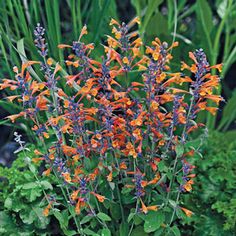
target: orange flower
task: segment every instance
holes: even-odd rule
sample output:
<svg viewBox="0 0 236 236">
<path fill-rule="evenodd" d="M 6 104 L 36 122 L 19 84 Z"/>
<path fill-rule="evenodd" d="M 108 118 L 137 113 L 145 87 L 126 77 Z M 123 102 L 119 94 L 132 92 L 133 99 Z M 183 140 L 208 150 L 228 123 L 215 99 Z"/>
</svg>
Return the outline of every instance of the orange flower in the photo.
<svg viewBox="0 0 236 236">
<path fill-rule="evenodd" d="M 158 210 L 158 206 L 156 205 L 152 206 L 147 206 L 147 210 L 150 211 L 157 211 Z"/>
<path fill-rule="evenodd" d="M 120 169 L 127 169 L 127 166 L 125 162 L 122 162 L 119 166 Z"/>
<path fill-rule="evenodd" d="M 193 214 L 193 212 L 185 208 L 181 207 L 182 211 L 183 210 L 187 217 L 191 217 Z"/>
<path fill-rule="evenodd" d="M 138 17 L 136 17 L 132 19 L 128 25 L 129 29 L 130 28 L 136 23 L 136 24 L 140 24 L 140 18 Z"/>
<path fill-rule="evenodd" d="M 188 181 L 183 185 L 183 186 L 186 191 L 190 192 L 192 189 L 192 184 L 194 183 L 192 179 Z"/>
<path fill-rule="evenodd" d="M 10 115 L 5 118 L 12 120 L 10 121 L 13 123 L 14 123 L 16 119 L 20 117 L 25 115 L 25 112 L 21 112 L 18 114 Z"/>
<path fill-rule="evenodd" d="M 35 151 L 34 149 L 34 154 L 37 155 L 43 155 L 40 151 L 36 149 Z"/>
<path fill-rule="evenodd" d="M 65 181 L 68 183 L 72 182 L 71 181 L 70 173 L 66 172 L 61 174 L 63 175 L 61 176 L 63 176 Z"/>
<path fill-rule="evenodd" d="M 48 58 L 47 61 L 47 63 L 50 67 L 53 63 L 53 59 L 52 58 Z"/>
<path fill-rule="evenodd" d="M 207 95 L 203 98 L 209 99 L 216 103 L 218 106 L 219 104 L 219 102 L 224 100 L 221 96 L 215 95 Z"/>
<path fill-rule="evenodd" d="M 190 58 L 195 62 L 193 63 L 198 64 L 197 60 L 196 59 L 196 58 L 192 52 L 189 52 L 189 58 Z"/>
<path fill-rule="evenodd" d="M 42 160 L 44 160 L 44 158 L 32 158 L 32 162 L 37 163 Z"/>
<path fill-rule="evenodd" d="M 13 100 L 21 96 L 19 95 L 15 95 L 13 96 L 8 96 L 7 99 L 11 102 L 13 102 Z"/>
<path fill-rule="evenodd" d="M 92 194 L 97 198 L 99 202 L 104 202 L 105 198 L 105 196 L 100 195 L 94 192 L 91 192 L 91 194 Z"/>
<path fill-rule="evenodd" d="M 87 27 L 85 24 L 82 29 L 79 37 L 79 42 L 80 40 L 81 39 L 83 35 L 88 34 Z"/>
<path fill-rule="evenodd" d="M 143 202 L 141 198 L 140 197 L 141 204 L 141 208 L 144 214 L 147 214 L 148 210 L 148 208 L 146 206 Z"/>
<path fill-rule="evenodd" d="M 45 209 L 43 210 L 43 214 L 46 218 L 49 214 L 49 212 L 51 208 L 51 204 L 49 203 Z"/>
<path fill-rule="evenodd" d="M 45 97 L 41 96 L 40 95 L 37 99 L 36 104 L 37 108 L 39 108 L 41 110 L 47 110 L 48 109 L 47 104 L 47 99 Z"/>
<path fill-rule="evenodd" d="M 51 172 L 51 168 L 50 168 L 45 171 L 43 173 L 44 176 L 49 176 Z"/>
<path fill-rule="evenodd" d="M 63 48 L 72 48 L 72 46 L 64 44 L 60 44 L 59 43 L 58 48 L 62 49 Z"/>
<path fill-rule="evenodd" d="M 120 24 L 119 24 L 117 20 L 116 22 L 116 20 L 112 18 L 110 22 L 110 25 L 115 25 L 120 26 Z"/>
<path fill-rule="evenodd" d="M 216 107 L 206 107 L 205 109 L 211 113 L 212 115 L 216 115 L 216 111 L 219 109 Z"/>
<path fill-rule="evenodd" d="M 209 67 L 212 69 L 216 68 L 214 69 L 216 69 L 220 72 L 222 72 L 223 64 L 221 64 L 223 63 L 219 64 Z"/>
<path fill-rule="evenodd" d="M 77 153 L 77 149 L 66 145 L 62 145 L 62 149 L 65 155 L 70 156 L 76 155 Z"/>
<path fill-rule="evenodd" d="M 112 170 L 107 177 L 107 181 L 111 182 L 113 178 L 112 174 Z"/>
<path fill-rule="evenodd" d="M 74 202 L 77 198 L 77 196 L 79 192 L 79 190 L 75 190 L 77 191 L 73 191 L 70 197 L 71 197 L 71 198 Z"/>
<path fill-rule="evenodd" d="M 79 215 L 81 212 L 81 201 L 82 200 L 78 199 L 75 209 L 76 214 Z"/>
<path fill-rule="evenodd" d="M 160 175 L 161 174 L 157 173 L 154 178 L 154 179 L 148 182 L 148 185 L 152 184 L 156 184 L 160 179 Z"/>
</svg>

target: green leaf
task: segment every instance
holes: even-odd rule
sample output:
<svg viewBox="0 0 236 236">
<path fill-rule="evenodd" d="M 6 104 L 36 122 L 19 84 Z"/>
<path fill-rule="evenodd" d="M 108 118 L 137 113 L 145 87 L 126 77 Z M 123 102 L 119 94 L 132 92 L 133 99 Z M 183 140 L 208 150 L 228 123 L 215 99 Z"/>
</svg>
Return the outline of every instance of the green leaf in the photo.
<svg viewBox="0 0 236 236">
<path fill-rule="evenodd" d="M 146 28 L 151 17 L 158 7 L 163 1 L 164 0 L 149 0 L 147 5 L 147 9 L 146 9 L 143 22 L 141 26 L 142 27 L 140 31 L 142 32 L 140 33 L 144 33 L 144 31 Z"/>
<path fill-rule="evenodd" d="M 14 225 L 14 223 L 12 217 L 9 215 L 4 211 L 0 211 L 0 217 L 1 227 L 5 226 L 8 227 L 10 226 L 11 227 L 15 226 Z"/>
<path fill-rule="evenodd" d="M 203 28 L 203 32 L 205 33 L 206 38 L 209 49 L 210 56 L 212 56 L 212 44 L 211 37 L 210 37 L 213 26 L 212 13 L 211 9 L 207 1 L 203 0 L 198 0 L 197 3 L 196 13 L 197 13 L 199 21 L 201 22 L 201 27 Z"/>
<path fill-rule="evenodd" d="M 135 215 L 136 214 L 131 212 L 128 217 L 127 222 L 129 223 L 134 217 Z"/>
<path fill-rule="evenodd" d="M 98 236 L 100 235 L 97 234 L 93 231 L 87 228 L 83 230 L 83 234 L 84 233 L 87 235 Z"/>
<path fill-rule="evenodd" d="M 34 182 L 32 182 L 24 184 L 22 188 L 25 189 L 32 189 L 38 187 L 38 184 Z"/>
<path fill-rule="evenodd" d="M 171 228 L 172 233 L 173 232 L 175 236 L 181 236 L 181 234 L 177 226 L 176 225 L 172 227 Z"/>
<path fill-rule="evenodd" d="M 160 172 L 164 171 L 166 168 L 164 161 L 160 161 L 158 164 L 158 168 Z"/>
<path fill-rule="evenodd" d="M 176 153 L 177 158 L 178 157 L 182 157 L 182 156 L 184 153 L 184 146 L 180 144 L 178 144 L 175 149 Z"/>
<path fill-rule="evenodd" d="M 53 190 L 53 188 L 51 184 L 52 183 L 50 183 L 47 181 L 44 180 L 39 183 L 43 186 L 44 189 L 48 189 Z"/>
<path fill-rule="evenodd" d="M 69 221 L 68 216 L 68 212 L 69 211 L 65 210 L 62 212 L 54 210 L 53 213 L 56 218 L 59 222 L 60 225 L 62 229 L 66 229 L 68 226 L 68 219 Z"/>
<path fill-rule="evenodd" d="M 80 224 L 84 224 L 90 221 L 93 217 L 89 215 L 86 215 L 80 222 Z"/>
<path fill-rule="evenodd" d="M 36 174 L 36 170 L 35 166 L 29 163 L 29 168 L 32 173 Z"/>
<path fill-rule="evenodd" d="M 17 41 L 17 48 L 14 49 L 18 52 L 22 62 L 23 63 L 29 60 L 27 59 L 24 46 L 24 38 L 23 38 Z M 30 67 L 29 65 L 28 70 L 32 76 L 36 78 L 39 82 L 42 82 L 38 75 L 37 74 L 33 69 L 31 65 Z"/>
<path fill-rule="evenodd" d="M 233 49 L 231 51 L 229 55 L 226 59 L 223 67 L 223 74 L 224 76 L 232 64 L 236 61 L 236 44 Z M 235 40 L 234 43 L 235 45 Z"/>
<path fill-rule="evenodd" d="M 70 236 L 77 235 L 79 234 L 74 230 L 63 229 L 63 232 L 66 236 Z"/>
<path fill-rule="evenodd" d="M 121 212 L 120 205 L 116 203 L 111 203 L 110 208 L 111 217 L 116 220 L 119 220 L 121 217 Z"/>
<path fill-rule="evenodd" d="M 197 11 L 199 11 L 200 16 L 202 23 L 206 28 L 208 32 L 208 34 L 210 34 L 212 30 L 213 26 L 212 15 L 212 11 L 210 6 L 208 2 L 209 1 L 202 0 L 198 0 L 197 3 Z"/>
<path fill-rule="evenodd" d="M 111 232 L 108 228 L 104 228 L 103 230 L 102 228 L 101 235 L 102 236 L 111 236 Z"/>
<path fill-rule="evenodd" d="M 178 207 L 177 206 L 176 202 L 173 200 L 169 199 L 169 201 L 170 205 L 174 208 Z"/>
<path fill-rule="evenodd" d="M 138 214 L 140 215 L 135 215 L 134 217 L 134 221 L 135 225 L 138 225 L 142 223 L 144 219 L 144 217 L 142 217 L 142 214 Z"/>
<path fill-rule="evenodd" d="M 106 214 L 101 212 L 97 214 L 97 217 L 103 221 L 111 221 L 111 218 Z"/>
<path fill-rule="evenodd" d="M 221 19 L 224 17 L 225 13 L 226 13 L 228 0 L 222 0 L 224 1 L 220 1 L 222 2 L 218 5 L 217 12 Z"/>
<path fill-rule="evenodd" d="M 149 235 L 145 232 L 144 231 L 142 226 L 139 226 L 135 228 L 134 229 L 132 232 L 131 236 L 147 236 Z"/>
<path fill-rule="evenodd" d="M 163 231 L 164 229 L 163 228 L 159 228 L 156 232 L 155 230 L 154 236 L 162 236 L 163 235 Z"/>
<path fill-rule="evenodd" d="M 119 236 L 127 236 L 129 232 L 129 228 L 127 223 L 122 222 L 120 225 L 119 229 L 120 233 Z"/>
<path fill-rule="evenodd" d="M 4 203 L 4 207 L 8 209 L 11 209 L 12 207 L 12 199 L 8 197 L 5 201 Z"/>
<path fill-rule="evenodd" d="M 149 211 L 145 218 L 144 220 L 145 220 L 144 226 L 144 230 L 146 233 L 150 233 L 156 231 L 159 227 L 160 229 L 162 222 L 163 224 L 165 217 L 164 219 L 164 215 L 163 213 L 156 211 L 158 212 L 151 211 L 150 213 Z"/>
<path fill-rule="evenodd" d="M 32 202 L 35 200 L 36 200 L 36 198 L 42 195 L 42 193 L 41 189 L 32 189 L 30 190 L 29 201 Z"/>
<path fill-rule="evenodd" d="M 232 97 L 228 100 L 226 105 L 224 107 L 223 111 L 223 115 L 220 123 L 218 127 L 218 129 L 221 129 L 226 130 L 229 126 L 236 118 L 236 90 L 234 90 L 233 93 Z"/>
<path fill-rule="evenodd" d="M 168 27 L 168 23 L 165 17 L 158 11 L 150 20 L 146 28 L 146 33 L 144 33 L 153 37 L 153 35 L 158 36 L 158 37 L 162 34 L 166 35 L 169 34 Z"/>
</svg>

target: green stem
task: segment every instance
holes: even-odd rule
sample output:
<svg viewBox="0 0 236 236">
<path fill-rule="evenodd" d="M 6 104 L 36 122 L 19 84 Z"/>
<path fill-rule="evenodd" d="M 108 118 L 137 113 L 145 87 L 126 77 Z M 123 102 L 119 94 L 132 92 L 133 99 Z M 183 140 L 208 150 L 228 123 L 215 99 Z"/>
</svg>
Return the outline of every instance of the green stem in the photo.
<svg viewBox="0 0 236 236">
<path fill-rule="evenodd" d="M 122 218 L 122 222 L 125 222 L 124 210 L 123 210 L 121 198 L 118 186 L 118 184 L 116 184 L 117 193 L 120 207 L 121 211 Z"/>
<path fill-rule="evenodd" d="M 174 208 L 174 210 L 172 214 L 171 220 L 170 221 L 169 226 L 171 226 L 172 222 L 173 222 L 176 211 L 176 210 L 178 206 L 180 195 L 180 191 L 178 191 L 177 197 L 175 203 L 176 204 Z"/>
<path fill-rule="evenodd" d="M 128 234 L 128 236 L 130 236 L 132 232 L 134 225 L 134 220 L 133 220 L 130 230 Z M 139 200 L 139 199 L 137 199 L 136 204 L 135 212 L 136 214 L 138 210 Z"/>
</svg>

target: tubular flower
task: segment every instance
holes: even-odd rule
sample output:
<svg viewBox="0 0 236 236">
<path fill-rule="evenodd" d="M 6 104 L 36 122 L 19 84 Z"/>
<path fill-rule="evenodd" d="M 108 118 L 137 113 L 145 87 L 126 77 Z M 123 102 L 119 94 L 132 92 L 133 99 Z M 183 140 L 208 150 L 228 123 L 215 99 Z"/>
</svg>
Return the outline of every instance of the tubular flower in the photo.
<svg viewBox="0 0 236 236">
<path fill-rule="evenodd" d="M 66 202 L 59 197 L 60 210 L 69 209 L 74 209 L 76 214 L 84 213 L 95 216 L 97 209 L 104 209 L 119 200 L 124 204 L 128 203 L 135 210 L 135 214 L 161 210 L 163 205 L 150 202 L 154 199 L 170 199 L 162 204 L 170 208 L 175 194 L 186 194 L 193 189 L 195 175 L 193 171 L 195 167 L 191 163 L 191 158 L 198 150 L 186 144 L 192 132 L 205 126 L 197 122 L 197 113 L 205 111 L 216 114 L 219 105 L 223 98 L 215 94 L 215 90 L 219 86 L 220 80 L 215 71 L 222 71 L 222 64 L 216 65 L 210 65 L 203 50 L 199 49 L 189 53 L 190 63 L 182 63 L 181 72 L 175 72 L 171 67 L 172 57 L 171 53 L 173 48 L 178 46 L 178 41 L 170 45 L 155 37 L 149 45 L 145 45 L 134 27 L 141 22 L 138 18 L 134 18 L 128 25 L 111 18 L 112 36 L 107 36 L 107 41 L 104 46 L 104 53 L 98 61 L 94 59 L 96 49 L 93 43 L 85 43 L 84 39 L 88 32 L 87 26 L 83 27 L 78 38 L 68 44 L 63 43 L 57 46 L 67 55 L 62 65 L 49 55 L 45 35 L 45 30 L 38 24 L 34 32 L 35 38 L 35 44 L 41 57 L 41 61 L 25 61 L 21 67 L 12 68 L 16 76 L 12 79 L 1 79 L 0 90 L 5 90 L 9 93 L 15 92 L 5 99 L 23 109 L 16 114 L 5 117 L 13 122 L 25 120 L 30 121 L 31 129 L 37 139 L 42 145 L 34 151 L 33 163 L 42 162 L 45 167 L 43 171 L 44 178 L 52 178 L 54 174 L 60 181 L 60 187 L 65 188 L 68 195 Z M 43 211 L 44 216 L 48 216 L 51 208 L 58 206 L 50 202 Z M 181 208 L 188 217 L 194 214 L 185 208 Z M 42 70 L 37 79 L 33 71 L 37 71 Z M 191 73 L 191 76 L 185 75 L 186 70 Z M 23 149 L 25 144 L 19 143 Z M 120 199 L 120 190 L 123 195 Z"/>
</svg>

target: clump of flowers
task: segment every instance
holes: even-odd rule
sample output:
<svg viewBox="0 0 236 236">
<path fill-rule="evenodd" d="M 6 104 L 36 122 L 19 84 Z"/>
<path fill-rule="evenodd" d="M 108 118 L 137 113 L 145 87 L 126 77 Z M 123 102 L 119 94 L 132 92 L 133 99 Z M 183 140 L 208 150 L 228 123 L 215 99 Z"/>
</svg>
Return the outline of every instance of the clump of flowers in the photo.
<svg viewBox="0 0 236 236">
<path fill-rule="evenodd" d="M 71 220 L 70 229 L 76 230 L 76 234 L 87 235 L 89 231 L 96 232 L 108 232 L 113 235 L 124 230 L 124 235 L 131 235 L 134 230 L 142 224 L 146 233 L 164 230 L 170 231 L 174 225 L 176 217 L 182 217 L 181 212 L 189 216 L 194 213 L 182 206 L 181 196 L 191 191 L 195 176 L 194 171 L 195 166 L 191 165 L 191 157 L 199 151 L 190 144 L 191 133 L 205 125 L 196 122 L 197 114 L 204 110 L 214 114 L 218 108 L 207 105 L 210 100 L 217 104 L 224 99 L 213 93 L 220 81 L 218 76 L 211 74 L 211 69 L 215 68 L 221 70 L 222 64 L 210 66 L 203 50 L 199 49 L 189 53 L 191 64 L 182 63 L 181 72 L 175 72 L 171 70 L 172 49 L 178 46 L 177 41 L 170 45 L 155 38 L 147 47 L 136 31 L 130 32 L 133 26 L 140 23 L 137 17 L 128 24 L 120 23 L 112 18 L 111 23 L 113 36 L 107 36 L 107 43 L 104 47 L 104 54 L 97 60 L 90 57 L 95 45 L 83 43 L 82 39 L 87 33 L 87 27 L 83 27 L 79 39 L 70 45 L 61 44 L 57 47 L 65 52 L 66 58 L 62 65 L 50 58 L 44 36 L 44 30 L 39 24 L 35 30 L 35 44 L 42 58 L 42 61 L 28 61 L 23 63 L 21 68 L 14 67 L 15 79 L 3 79 L 0 88 L 14 90 L 16 95 L 6 97 L 9 101 L 21 104 L 23 109 L 20 113 L 8 116 L 12 122 L 21 117 L 31 121 L 33 130 L 39 141 L 33 162 L 42 162 L 45 168 L 43 175 L 50 180 L 52 176 L 58 181 L 61 191 L 57 191 L 45 204 L 44 213 L 45 217 L 56 211 L 67 212 Z M 31 72 L 32 66 L 42 70 L 36 79 Z M 152 225 L 151 218 L 157 219 Z M 106 223 L 111 220 L 113 224 Z"/>
</svg>

